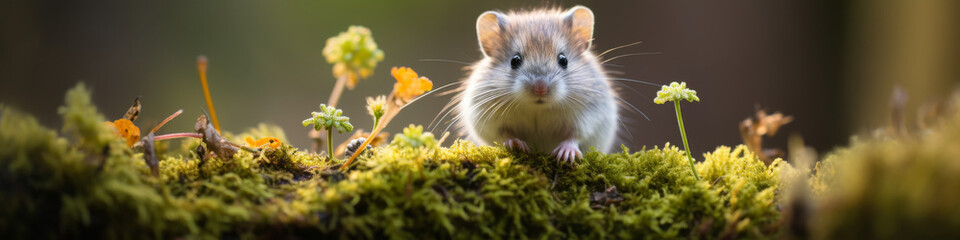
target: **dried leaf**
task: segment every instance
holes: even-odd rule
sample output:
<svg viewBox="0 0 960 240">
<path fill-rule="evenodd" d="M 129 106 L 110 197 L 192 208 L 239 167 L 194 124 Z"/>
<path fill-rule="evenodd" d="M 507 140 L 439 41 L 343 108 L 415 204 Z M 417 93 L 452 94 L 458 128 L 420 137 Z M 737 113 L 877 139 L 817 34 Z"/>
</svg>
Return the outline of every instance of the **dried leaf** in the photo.
<svg viewBox="0 0 960 240">
<path fill-rule="evenodd" d="M 606 189 L 604 192 L 595 192 L 591 193 L 590 198 L 590 207 L 594 209 L 598 209 L 603 208 L 615 203 L 618 203 L 624 200 L 624 199 L 615 186 L 610 186 L 612 187 Z"/>
<path fill-rule="evenodd" d="M 775 135 L 779 128 L 793 120 L 793 116 L 785 116 L 779 112 L 769 115 L 763 110 L 757 110 L 755 118 L 749 117 L 740 123 L 739 127 L 742 139 L 749 149 L 760 157 L 765 163 L 770 164 L 775 158 L 784 156 L 780 149 L 763 149 L 762 144 L 762 135 L 771 136 Z"/>
<path fill-rule="evenodd" d="M 140 140 L 141 134 L 140 129 L 131 121 L 127 119 L 119 119 L 112 122 L 104 122 L 108 125 L 113 127 L 117 135 L 126 140 L 126 144 L 129 148 Z"/>
<path fill-rule="evenodd" d="M 137 119 L 141 111 L 141 105 L 140 101 L 141 97 L 138 96 L 135 100 L 134 104 L 128 108 L 123 118 L 128 120 L 133 121 Z"/>
<path fill-rule="evenodd" d="M 248 147 L 255 148 L 268 148 L 275 149 L 281 146 L 282 142 L 278 139 L 273 137 L 264 137 L 257 140 L 252 140 L 254 139 L 250 137 L 246 137 L 245 140 L 246 142 Z"/>
</svg>

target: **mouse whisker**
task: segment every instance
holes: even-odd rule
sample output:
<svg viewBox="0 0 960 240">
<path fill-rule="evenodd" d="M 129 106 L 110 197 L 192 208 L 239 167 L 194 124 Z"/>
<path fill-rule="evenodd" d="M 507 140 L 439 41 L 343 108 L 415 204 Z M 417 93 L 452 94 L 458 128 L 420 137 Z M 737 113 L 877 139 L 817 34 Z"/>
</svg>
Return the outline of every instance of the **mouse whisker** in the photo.
<svg viewBox="0 0 960 240">
<path fill-rule="evenodd" d="M 454 92 L 458 92 L 460 93 L 452 97 L 450 102 L 445 105 L 441 110 L 435 117 L 427 127 L 433 126 L 430 131 L 436 130 L 434 129 L 441 123 L 437 122 L 439 116 L 444 115 L 439 119 L 441 120 L 447 116 L 451 112 L 454 110 L 453 106 L 455 106 L 462 101 L 464 86 L 460 85 L 462 86 L 448 91 L 439 93 L 440 97 Z M 447 85 L 453 84 L 460 83 L 462 82 L 455 82 Z M 434 126 L 434 123 L 437 123 L 437 126 Z M 444 112 L 448 112 L 445 115 Z"/>
<path fill-rule="evenodd" d="M 436 62 L 453 63 L 465 65 L 471 65 L 474 63 L 469 63 L 469 62 L 453 60 L 445 59 L 419 59 L 419 61 L 424 62 Z"/>
<path fill-rule="evenodd" d="M 506 113 L 510 112 L 511 113 L 515 111 L 519 106 L 519 98 L 512 98 L 512 99 L 508 104 L 506 108 L 502 111 L 501 112 L 500 118 L 502 118 L 504 117 Z"/>
<path fill-rule="evenodd" d="M 480 125 L 481 126 L 480 131 L 482 131 L 484 126 L 486 126 L 486 122 L 499 110 L 508 102 L 503 100 L 504 99 L 497 98 L 498 102 L 492 103 L 493 107 L 484 109 L 484 110 L 478 118 L 482 121 Z M 491 115 L 486 117 L 483 117 L 490 113 L 491 113 Z"/>
<path fill-rule="evenodd" d="M 643 43 L 643 41 L 638 41 L 631 43 L 615 47 L 607 50 L 596 56 L 599 57 L 600 57 L 610 52 L 627 47 L 634 46 Z"/>
<path fill-rule="evenodd" d="M 429 127 L 431 128 L 431 132 L 435 130 L 441 123 L 443 119 L 447 117 L 451 112 L 456 111 L 454 110 L 456 109 L 452 107 L 458 105 L 462 100 L 458 98 L 455 98 L 445 105 L 441 110 L 435 117 L 428 126 Z M 439 123 L 438 119 L 441 120 Z"/>
<path fill-rule="evenodd" d="M 462 114 L 450 120 L 447 126 L 444 130 L 444 132 L 446 132 L 450 130 L 450 126 L 451 127 L 455 125 L 460 122 Z M 461 132 L 463 131 L 461 128 Z M 460 135 L 459 133 L 458 135 Z"/>
<path fill-rule="evenodd" d="M 484 112 L 478 119 L 482 119 L 481 126 L 485 126 L 487 121 L 491 118 L 498 112 L 502 113 L 501 109 L 508 104 L 513 102 L 516 98 L 511 98 L 498 98 L 496 102 L 490 104 L 494 106 L 491 108 L 487 108 Z M 491 114 L 488 116 L 484 117 L 487 113 Z M 506 96 L 510 94 L 505 94 Z"/>
<path fill-rule="evenodd" d="M 411 104 L 429 95 L 442 89 L 447 88 L 454 85 L 460 82 L 452 82 L 454 83 L 449 83 L 442 86 L 426 92 L 423 94 L 407 102 L 401 106 L 398 110 L 398 111 L 403 109 L 408 106 L 413 105 Z"/>
<path fill-rule="evenodd" d="M 636 53 L 626 54 L 615 56 L 611 58 L 603 60 L 600 64 L 604 64 L 613 60 L 625 57 L 634 56 L 653 55 L 658 55 L 663 53 L 661 52 L 647 52 L 643 53 Z"/>
<path fill-rule="evenodd" d="M 619 87 L 625 89 L 627 89 L 638 95 L 639 95 L 645 99 L 649 99 L 649 97 L 645 94 L 630 86 L 621 82 L 613 82 Z"/>
<path fill-rule="evenodd" d="M 649 121 L 651 121 L 649 117 L 632 104 L 628 102 L 622 98 L 615 96 L 615 98 L 619 100 L 622 103 L 630 107 L 634 110 L 639 113 L 645 118 Z"/>
<path fill-rule="evenodd" d="M 663 85 L 645 81 L 632 79 L 624 78 L 610 78 L 608 77 L 607 79 L 615 81 L 622 81 L 636 83 L 652 86 L 656 87 L 660 87 Z"/>
<path fill-rule="evenodd" d="M 625 130 L 628 135 L 629 139 L 631 140 L 631 144 L 634 137 L 628 127 L 623 121 L 623 118 L 619 118 L 617 119 L 621 127 Z"/>
</svg>

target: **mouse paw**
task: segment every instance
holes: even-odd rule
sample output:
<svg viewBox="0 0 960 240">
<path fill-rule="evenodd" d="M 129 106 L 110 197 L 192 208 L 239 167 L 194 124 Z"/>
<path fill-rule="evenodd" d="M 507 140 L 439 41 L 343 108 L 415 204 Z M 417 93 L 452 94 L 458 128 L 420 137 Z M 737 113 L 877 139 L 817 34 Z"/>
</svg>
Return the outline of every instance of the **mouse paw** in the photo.
<svg viewBox="0 0 960 240">
<path fill-rule="evenodd" d="M 525 142 L 521 140 L 516 138 L 512 138 L 505 141 L 503 144 L 507 149 L 512 150 L 519 151 L 525 153 L 530 153 L 530 150 L 528 146 Z"/>
<path fill-rule="evenodd" d="M 580 158 L 582 154 L 575 140 L 567 140 L 560 143 L 554 150 L 551 155 L 556 158 L 558 162 L 563 163 L 567 163 L 573 165 L 575 159 Z"/>
</svg>

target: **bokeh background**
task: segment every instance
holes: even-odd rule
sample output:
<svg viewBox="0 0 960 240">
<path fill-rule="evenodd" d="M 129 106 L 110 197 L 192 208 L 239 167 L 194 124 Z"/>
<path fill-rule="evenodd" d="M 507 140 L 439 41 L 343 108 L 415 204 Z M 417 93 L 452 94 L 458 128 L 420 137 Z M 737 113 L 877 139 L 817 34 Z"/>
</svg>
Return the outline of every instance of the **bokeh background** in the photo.
<svg viewBox="0 0 960 240">
<path fill-rule="evenodd" d="M 469 62 L 480 59 L 474 28 L 476 17 L 485 10 L 585 5 L 596 13 L 595 48 L 598 52 L 640 40 L 644 43 L 613 52 L 607 56 L 655 51 L 662 54 L 627 57 L 612 61 L 609 70 L 621 72 L 618 76 L 661 84 L 684 80 L 704 101 L 683 106 L 687 131 L 694 153 L 709 151 L 718 145 L 734 145 L 741 142 L 737 125 L 759 107 L 795 116 L 795 121 L 782 128 L 779 135 L 764 142 L 767 147 L 784 147 L 788 135 L 798 134 L 820 152 L 846 143 L 849 136 L 885 125 L 892 86 L 901 85 L 909 92 L 908 113 L 920 103 L 946 96 L 960 81 L 958 5 L 957 1 L 762 1 L 449 1 L 44 1 L 10 0 L 0 2 L 0 102 L 37 116 L 44 125 L 60 126 L 57 107 L 63 103 L 63 93 L 81 80 L 94 89 L 94 101 L 109 118 L 120 117 L 135 97 L 143 95 L 144 110 L 137 125 L 148 129 L 179 108 L 186 113 L 166 126 L 161 132 L 189 131 L 205 106 L 194 62 L 199 54 L 210 58 L 209 75 L 214 102 L 224 130 L 238 133 L 263 121 L 284 127 L 291 144 L 305 148 L 311 144 L 300 122 L 326 100 L 335 81 L 321 53 L 325 40 L 355 24 L 369 27 L 386 57 L 371 78 L 361 81 L 355 90 L 345 92 L 340 105 L 356 126 L 369 129 L 371 122 L 364 108 L 364 97 L 389 93 L 395 80 L 388 74 L 391 66 L 409 66 L 434 81 L 436 87 L 458 81 L 466 75 L 462 64 L 423 60 L 434 59 Z M 624 144 L 632 148 L 681 142 L 672 107 L 651 103 L 658 88 L 629 83 L 619 93 L 646 114 L 650 121 L 625 107 Z M 428 97 L 404 110 L 386 130 L 393 133 L 410 123 L 428 125 L 451 96 Z"/>
</svg>

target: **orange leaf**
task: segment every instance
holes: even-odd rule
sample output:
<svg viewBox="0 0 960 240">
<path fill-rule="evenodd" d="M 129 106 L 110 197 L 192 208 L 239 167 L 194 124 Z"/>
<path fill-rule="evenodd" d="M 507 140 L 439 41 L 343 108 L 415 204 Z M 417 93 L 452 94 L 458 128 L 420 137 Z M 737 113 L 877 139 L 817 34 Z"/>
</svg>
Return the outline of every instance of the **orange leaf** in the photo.
<svg viewBox="0 0 960 240">
<path fill-rule="evenodd" d="M 255 141 L 250 137 L 246 137 L 245 140 L 248 146 L 254 148 L 260 148 L 265 146 L 271 148 L 275 149 L 279 147 L 281 144 L 280 140 L 276 138 L 270 137 L 266 137 L 259 139 Z"/>
<path fill-rule="evenodd" d="M 126 140 L 127 147 L 132 146 L 137 143 L 140 139 L 141 135 L 140 133 L 140 129 L 136 126 L 130 120 L 126 119 L 118 119 L 112 123 L 118 135 Z"/>
<path fill-rule="evenodd" d="M 431 81 L 425 77 L 418 77 L 417 73 L 411 69 L 406 67 L 399 67 L 401 68 L 394 67 L 391 71 L 392 74 L 397 81 L 395 84 L 394 89 L 397 97 L 405 101 L 408 101 L 421 95 L 425 92 L 431 90 L 433 86 Z"/>
</svg>

